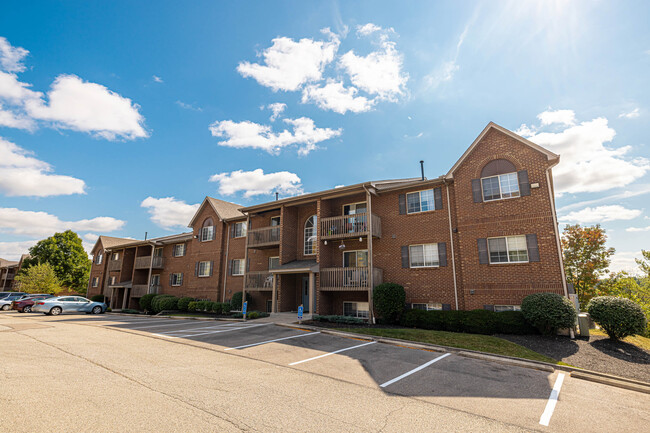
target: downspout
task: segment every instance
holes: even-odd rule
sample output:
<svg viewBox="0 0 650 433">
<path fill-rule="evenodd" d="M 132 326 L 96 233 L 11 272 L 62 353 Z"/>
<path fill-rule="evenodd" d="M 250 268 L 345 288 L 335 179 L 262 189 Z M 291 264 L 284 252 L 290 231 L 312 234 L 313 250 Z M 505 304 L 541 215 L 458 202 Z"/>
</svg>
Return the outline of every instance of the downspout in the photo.
<svg viewBox="0 0 650 433">
<path fill-rule="evenodd" d="M 148 288 L 147 293 L 151 293 L 151 284 L 152 268 L 154 257 L 155 247 L 153 243 L 150 243 L 152 250 L 148 275 L 148 279 L 147 282 Z"/>
<path fill-rule="evenodd" d="M 243 305 L 246 300 L 246 283 L 248 271 L 248 245 L 249 233 L 250 219 L 250 215 L 247 215 L 246 226 L 245 252 L 244 265 L 244 269 L 242 287 L 242 311 L 243 309 Z M 242 320 L 246 321 L 246 315 L 244 315 Z"/>
<path fill-rule="evenodd" d="M 368 257 L 369 286 L 368 290 L 369 318 L 372 323 L 375 323 L 375 319 L 373 311 L 373 301 L 374 283 L 374 279 L 372 239 L 373 233 L 372 218 L 371 195 L 365 184 L 363 187 L 366 192 L 367 208 L 368 239 L 367 237 Z"/>
<path fill-rule="evenodd" d="M 451 206 L 450 199 L 449 186 L 446 180 L 447 179 L 443 179 L 446 189 L 448 214 L 449 230 L 451 251 L 452 267 L 454 287 L 455 301 L 456 310 L 460 309 L 459 308 L 458 294 L 457 281 L 454 248 L 453 231 L 451 219 Z"/>
<path fill-rule="evenodd" d="M 553 164 L 547 168 L 546 173 L 547 184 L 549 193 L 549 197 L 551 205 L 553 220 L 555 234 L 559 260 L 562 278 L 562 282 L 564 291 L 566 297 L 569 298 L 566 278 L 560 239 L 559 229 L 558 224 L 554 200 L 552 187 L 549 173 L 552 168 L 559 163 L 559 158 L 558 161 Z"/>
<path fill-rule="evenodd" d="M 226 222 L 226 236 L 227 240 L 226 245 L 224 274 L 223 281 L 223 293 L 222 302 L 225 302 L 226 290 L 226 286 L 228 271 L 228 254 L 229 250 L 230 230 L 230 223 Z M 248 233 L 247 231 L 247 235 L 248 237 Z"/>
</svg>

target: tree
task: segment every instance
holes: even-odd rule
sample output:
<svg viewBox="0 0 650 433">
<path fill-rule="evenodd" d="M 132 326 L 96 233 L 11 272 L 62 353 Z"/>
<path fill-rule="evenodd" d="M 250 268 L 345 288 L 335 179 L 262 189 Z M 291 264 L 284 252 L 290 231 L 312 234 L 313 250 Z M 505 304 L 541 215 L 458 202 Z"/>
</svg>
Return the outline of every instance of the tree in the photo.
<svg viewBox="0 0 650 433">
<path fill-rule="evenodd" d="M 85 293 L 88 283 L 91 265 L 91 261 L 83 247 L 81 238 L 74 231 L 68 230 L 61 233 L 56 233 L 52 236 L 39 242 L 29 250 L 30 257 L 24 261 L 23 268 L 25 271 L 34 266 L 40 263 L 48 263 L 54 271 L 61 284 L 71 290 L 81 293 Z"/>
<path fill-rule="evenodd" d="M 650 250 L 642 250 L 642 258 L 640 259 L 635 258 L 635 262 L 639 265 L 639 267 L 644 274 L 646 279 L 650 279 Z"/>
<path fill-rule="evenodd" d="M 605 244 L 607 239 L 605 232 L 599 225 L 588 227 L 583 227 L 577 224 L 566 226 L 563 233 L 562 240 L 564 263 L 566 276 L 569 283 L 573 284 L 580 301 L 581 305 L 586 305 L 590 298 L 596 295 L 595 289 L 600 277 L 606 274 L 610 263 L 610 258 L 615 252 L 615 248 L 606 248 Z"/>
<path fill-rule="evenodd" d="M 613 273 L 607 278 L 600 281 L 596 288 L 597 296 L 612 296 L 629 299 L 640 306 L 648 320 L 648 327 L 644 335 L 650 336 L 650 280 L 648 277 L 639 279 L 630 275 L 623 271 L 617 273 Z M 637 262 L 641 261 L 637 259 Z"/>
<path fill-rule="evenodd" d="M 43 263 L 32 266 L 17 276 L 16 275 L 16 280 L 19 284 L 20 290 L 29 293 L 42 293 L 53 294 L 58 293 L 61 289 L 61 284 L 58 279 L 52 266 L 47 263 Z"/>
</svg>

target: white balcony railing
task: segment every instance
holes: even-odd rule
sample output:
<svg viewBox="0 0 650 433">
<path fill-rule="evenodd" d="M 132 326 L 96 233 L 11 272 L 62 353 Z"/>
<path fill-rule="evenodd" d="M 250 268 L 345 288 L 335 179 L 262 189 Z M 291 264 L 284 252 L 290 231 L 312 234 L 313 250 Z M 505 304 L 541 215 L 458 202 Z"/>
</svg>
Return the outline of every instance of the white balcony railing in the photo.
<svg viewBox="0 0 650 433">
<path fill-rule="evenodd" d="M 338 267 L 336 268 L 328 268 L 320 270 L 320 290 L 325 291 L 363 291 L 368 290 L 370 283 L 369 267 Z M 383 270 L 379 268 L 373 268 L 372 271 L 375 286 L 382 283 L 383 277 Z"/>
<path fill-rule="evenodd" d="M 369 234 L 368 213 L 360 213 L 353 215 L 349 215 L 330 217 L 321 219 L 321 239 L 323 240 L 352 238 L 367 235 Z M 372 237 L 381 237 L 381 218 L 374 214 L 371 214 L 372 222 Z"/>
</svg>

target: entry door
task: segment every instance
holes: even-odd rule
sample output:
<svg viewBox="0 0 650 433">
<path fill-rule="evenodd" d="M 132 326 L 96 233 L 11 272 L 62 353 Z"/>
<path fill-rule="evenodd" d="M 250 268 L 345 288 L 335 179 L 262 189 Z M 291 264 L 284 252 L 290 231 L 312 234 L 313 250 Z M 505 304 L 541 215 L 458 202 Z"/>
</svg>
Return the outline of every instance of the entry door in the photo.
<svg viewBox="0 0 650 433">
<path fill-rule="evenodd" d="M 304 313 L 308 313 L 310 311 L 309 308 L 309 277 L 307 276 L 303 276 L 302 279 L 302 299 L 303 309 Z"/>
</svg>

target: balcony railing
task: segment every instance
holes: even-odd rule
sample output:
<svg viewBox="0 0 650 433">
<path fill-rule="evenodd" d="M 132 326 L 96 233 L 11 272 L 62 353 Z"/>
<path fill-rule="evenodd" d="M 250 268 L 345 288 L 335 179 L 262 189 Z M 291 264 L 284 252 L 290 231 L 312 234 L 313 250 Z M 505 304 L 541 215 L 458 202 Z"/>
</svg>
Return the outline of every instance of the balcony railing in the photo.
<svg viewBox="0 0 650 433">
<path fill-rule="evenodd" d="M 354 215 L 349 215 L 330 217 L 321 219 L 321 240 L 342 239 L 351 238 L 369 235 L 368 213 L 359 213 Z M 371 214 L 372 222 L 372 237 L 381 237 L 381 218 L 374 214 Z"/>
<path fill-rule="evenodd" d="M 153 263 L 150 256 L 139 256 L 141 257 L 136 257 L 135 262 L 135 269 L 149 269 L 150 263 L 153 269 L 159 269 L 163 268 L 164 264 L 164 258 L 159 256 L 153 257 Z"/>
<path fill-rule="evenodd" d="M 148 293 L 151 294 L 158 294 L 160 291 L 161 286 L 156 284 L 153 284 L 149 286 L 149 290 Z"/>
<path fill-rule="evenodd" d="M 147 294 L 148 292 L 149 286 L 146 284 L 141 284 L 137 285 L 133 285 L 132 289 L 131 290 L 131 297 L 141 297 Z"/>
<path fill-rule="evenodd" d="M 245 286 L 246 290 L 251 291 L 258 291 L 273 290 L 273 277 L 271 273 L 267 271 L 261 271 L 259 272 L 250 272 L 246 273 L 245 278 Z"/>
<path fill-rule="evenodd" d="M 279 245 L 280 239 L 280 226 L 272 226 L 256 229 L 252 229 L 248 231 L 248 247 L 252 248 L 269 247 Z"/>
<path fill-rule="evenodd" d="M 368 290 L 370 283 L 369 267 L 340 267 L 338 268 L 328 268 L 320 270 L 320 290 L 325 291 L 364 291 Z M 375 286 L 383 282 L 383 270 L 379 268 L 373 268 L 372 271 Z"/>
<path fill-rule="evenodd" d="M 116 271 L 120 270 L 122 265 L 122 261 L 120 260 L 110 260 L 108 264 L 108 270 L 111 271 Z"/>
</svg>

